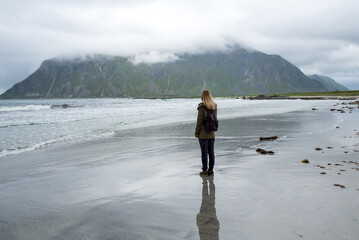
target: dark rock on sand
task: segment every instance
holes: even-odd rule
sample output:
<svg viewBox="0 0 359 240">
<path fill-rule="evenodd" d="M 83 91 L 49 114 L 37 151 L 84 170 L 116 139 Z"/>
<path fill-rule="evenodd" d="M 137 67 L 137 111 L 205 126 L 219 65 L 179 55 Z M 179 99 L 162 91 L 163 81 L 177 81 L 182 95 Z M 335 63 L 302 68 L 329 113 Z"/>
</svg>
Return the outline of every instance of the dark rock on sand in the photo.
<svg viewBox="0 0 359 240">
<path fill-rule="evenodd" d="M 357 101 L 350 102 L 347 104 L 354 105 L 358 105 L 359 108 L 359 100 Z"/>
<path fill-rule="evenodd" d="M 274 140 L 278 138 L 278 136 L 272 136 L 270 137 L 260 137 L 260 141 L 267 141 Z"/>
<path fill-rule="evenodd" d="M 333 185 L 341 188 L 345 188 L 345 186 L 340 184 L 335 184 Z"/>
<path fill-rule="evenodd" d="M 308 159 L 304 159 L 303 161 L 302 159 L 302 163 L 306 163 L 306 164 L 310 163 Z"/>
<path fill-rule="evenodd" d="M 250 97 L 247 99 L 254 100 L 261 100 L 276 99 L 294 99 L 296 98 L 291 98 L 287 96 L 275 95 L 259 95 L 254 97 Z"/>
<path fill-rule="evenodd" d="M 316 151 L 320 151 L 324 149 L 317 147 L 319 148 L 315 148 Z"/>
<path fill-rule="evenodd" d="M 255 151 L 261 154 L 266 155 L 264 154 L 274 155 L 274 152 L 273 151 L 269 151 L 259 148 Z"/>
<path fill-rule="evenodd" d="M 321 172 L 322 173 L 319 173 L 323 175 L 327 173 L 325 172 Z"/>
<path fill-rule="evenodd" d="M 349 164 L 354 164 L 358 166 L 359 166 L 359 162 L 353 161 L 348 161 Z"/>
<path fill-rule="evenodd" d="M 325 169 L 325 167 L 320 165 L 317 165 L 315 166 L 323 169 Z"/>
<path fill-rule="evenodd" d="M 318 110 L 317 108 L 312 108 L 313 111 Z"/>
</svg>

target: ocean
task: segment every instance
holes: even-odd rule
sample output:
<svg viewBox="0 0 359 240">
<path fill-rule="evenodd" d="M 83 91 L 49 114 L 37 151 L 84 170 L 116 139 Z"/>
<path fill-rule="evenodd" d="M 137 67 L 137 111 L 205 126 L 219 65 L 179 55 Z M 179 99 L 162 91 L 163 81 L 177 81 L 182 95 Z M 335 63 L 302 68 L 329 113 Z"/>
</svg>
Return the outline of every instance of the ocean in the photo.
<svg viewBox="0 0 359 240">
<path fill-rule="evenodd" d="M 164 125 L 169 125 L 196 122 L 197 106 L 200 101 L 199 99 L 135 99 L 122 98 L 118 99 L 51 99 L 29 100 L 0 100 L 0 158 L 7 156 L 49 147 L 61 144 L 70 144 L 115 136 L 122 131 Z M 242 117 L 262 116 L 305 110 L 322 105 L 333 104 L 329 101 L 285 100 L 245 100 L 233 98 L 217 98 L 218 110 L 218 116 L 219 120 Z"/>
</svg>

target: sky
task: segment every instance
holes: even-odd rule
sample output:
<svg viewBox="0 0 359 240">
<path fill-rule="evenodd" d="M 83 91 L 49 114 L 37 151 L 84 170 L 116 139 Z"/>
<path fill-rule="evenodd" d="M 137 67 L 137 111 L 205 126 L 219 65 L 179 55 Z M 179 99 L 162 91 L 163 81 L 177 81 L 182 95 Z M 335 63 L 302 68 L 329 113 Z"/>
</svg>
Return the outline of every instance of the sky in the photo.
<svg viewBox="0 0 359 240">
<path fill-rule="evenodd" d="M 0 0 L 0 94 L 16 83 L 22 81 L 37 69 L 44 60 L 61 56 L 69 57 L 90 54 L 105 54 L 129 57 L 135 62 L 144 62 L 172 61 L 178 58 L 176 54 L 187 53 L 200 53 L 209 50 L 225 50 L 227 45 L 238 44 L 269 54 L 277 54 L 289 61 L 306 74 L 319 74 L 328 76 L 352 90 L 359 90 L 359 0 L 246 0 L 116 0 L 31 0 Z"/>
</svg>

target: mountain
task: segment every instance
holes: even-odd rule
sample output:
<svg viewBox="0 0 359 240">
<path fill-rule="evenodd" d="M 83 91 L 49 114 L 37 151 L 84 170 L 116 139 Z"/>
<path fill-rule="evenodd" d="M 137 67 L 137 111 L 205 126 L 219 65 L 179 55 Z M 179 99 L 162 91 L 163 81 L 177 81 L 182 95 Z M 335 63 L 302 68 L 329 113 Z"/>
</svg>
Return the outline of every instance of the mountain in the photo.
<svg viewBox="0 0 359 240">
<path fill-rule="evenodd" d="M 0 98 L 27 98 L 112 97 L 148 97 L 179 96 L 183 97 L 198 96 L 203 89 L 209 89 L 216 96 L 222 96 L 277 93 L 298 92 L 308 92 L 329 91 L 326 87 L 318 81 L 309 78 L 305 75 L 295 66 L 278 55 L 268 55 L 261 52 L 238 47 L 223 52 L 215 51 L 202 54 L 187 54 L 177 55 L 179 59 L 172 62 L 148 64 L 144 63 L 136 64 L 132 63 L 129 58 L 101 55 L 88 56 L 84 58 L 65 59 L 57 58 L 44 61 L 38 69 L 23 81 L 16 84 L 4 93 Z"/>
<path fill-rule="evenodd" d="M 316 75 L 308 75 L 309 78 L 312 79 L 316 80 L 323 84 L 328 90 L 329 91 L 349 91 L 349 89 L 342 85 L 338 83 L 333 79 L 329 77 L 315 74 Z"/>
</svg>

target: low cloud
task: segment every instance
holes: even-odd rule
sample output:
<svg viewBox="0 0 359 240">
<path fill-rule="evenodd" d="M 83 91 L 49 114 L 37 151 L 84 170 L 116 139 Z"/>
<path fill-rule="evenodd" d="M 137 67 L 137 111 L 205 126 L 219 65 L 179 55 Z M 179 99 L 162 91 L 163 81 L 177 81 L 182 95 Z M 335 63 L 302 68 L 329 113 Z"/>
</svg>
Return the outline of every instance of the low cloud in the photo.
<svg viewBox="0 0 359 240">
<path fill-rule="evenodd" d="M 144 63 L 150 64 L 164 62 L 170 62 L 174 61 L 179 60 L 179 57 L 172 53 L 163 53 L 156 51 L 152 51 L 148 53 L 144 53 L 136 54 L 135 55 L 130 57 L 129 60 L 131 62 L 135 64 Z"/>
<path fill-rule="evenodd" d="M 177 60 L 181 53 L 199 53 L 211 50 L 225 50 L 229 44 L 242 44 L 266 53 L 280 55 L 300 68 L 306 74 L 317 73 L 339 77 L 334 79 L 345 84 L 350 78 L 359 90 L 358 62 L 359 34 L 359 2 L 355 0 L 338 1 L 334 0 L 291 0 L 287 1 L 277 0 L 268 1 L 260 0 L 245 1 L 239 0 L 200 0 L 196 1 L 184 0 L 179 1 L 151 0 L 116 1 L 112 0 L 97 1 L 69 0 L 55 2 L 40 0 L 30 2 L 25 0 L 11 1 L 0 1 L 0 51 L 1 57 L 0 88 L 8 88 L 27 77 L 34 66 L 39 66 L 43 60 L 63 55 L 106 54 L 126 57 L 131 56 L 130 60 L 136 64 L 140 62 L 151 63 Z M 344 78 L 342 72 L 351 75 Z M 21 64 L 17 64 L 17 59 L 20 59 Z"/>
</svg>

